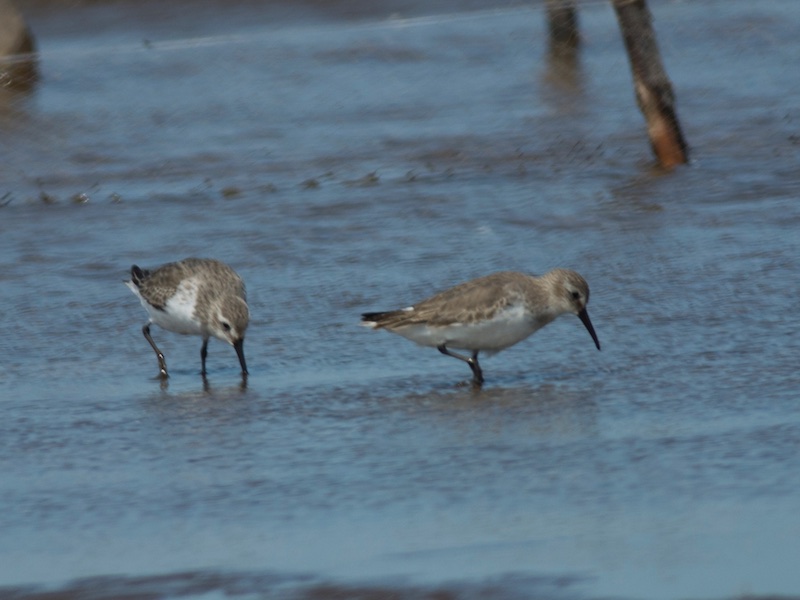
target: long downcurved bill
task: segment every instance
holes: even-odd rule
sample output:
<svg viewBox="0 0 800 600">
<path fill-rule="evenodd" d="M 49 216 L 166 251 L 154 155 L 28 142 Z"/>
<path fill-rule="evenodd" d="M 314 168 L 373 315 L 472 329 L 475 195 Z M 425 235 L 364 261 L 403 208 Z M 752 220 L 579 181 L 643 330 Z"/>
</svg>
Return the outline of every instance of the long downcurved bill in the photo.
<svg viewBox="0 0 800 600">
<path fill-rule="evenodd" d="M 244 339 L 240 339 L 235 343 L 233 345 L 236 351 L 242 370 L 242 374 L 247 375 L 248 373 L 243 349 L 243 345 Z"/>
<path fill-rule="evenodd" d="M 577 315 L 584 325 L 588 331 L 592 338 L 598 350 L 600 350 L 601 346 L 590 319 L 588 313 L 585 308 Z"/>
</svg>

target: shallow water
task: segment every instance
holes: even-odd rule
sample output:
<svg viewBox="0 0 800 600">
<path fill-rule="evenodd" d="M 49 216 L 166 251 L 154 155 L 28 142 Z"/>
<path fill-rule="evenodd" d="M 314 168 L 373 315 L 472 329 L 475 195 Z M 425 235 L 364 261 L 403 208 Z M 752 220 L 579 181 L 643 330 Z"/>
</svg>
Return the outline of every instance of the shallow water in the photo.
<svg viewBox="0 0 800 600">
<path fill-rule="evenodd" d="M 796 23 L 800 3 L 652 2 L 657 31 L 693 157 L 692 165 L 667 174 L 653 168 L 613 13 L 605 2 L 581 5 L 585 45 L 575 71 L 547 62 L 543 13 L 537 6 L 487 10 L 460 3 L 340 10 L 327 4 L 239 4 L 224 12 L 217 5 L 114 3 L 60 9 L 32 2 L 27 9 L 41 48 L 42 81 L 31 96 L 6 98 L 0 108 L 0 286 L 4 316 L 0 323 L 0 595 L 17 598 L 150 597 L 697 598 L 800 593 L 800 427 L 797 296 L 800 165 Z M 558 265 L 579 270 L 592 286 L 590 313 L 604 350 L 598 353 L 578 319 L 564 317 L 513 349 L 482 361 L 488 384 L 479 394 L 469 389 L 466 365 L 393 336 L 358 327 L 359 312 L 400 307 L 459 281 L 501 269 L 543 272 Z M 122 283 L 132 263 L 149 266 L 188 256 L 213 256 L 232 264 L 247 281 L 253 319 L 245 346 L 251 376 L 243 389 L 234 350 L 214 340 L 209 347 L 209 387 L 198 377 L 200 340 L 153 330 L 173 376 L 161 387 L 155 358 L 140 332 L 146 314 Z"/>
</svg>

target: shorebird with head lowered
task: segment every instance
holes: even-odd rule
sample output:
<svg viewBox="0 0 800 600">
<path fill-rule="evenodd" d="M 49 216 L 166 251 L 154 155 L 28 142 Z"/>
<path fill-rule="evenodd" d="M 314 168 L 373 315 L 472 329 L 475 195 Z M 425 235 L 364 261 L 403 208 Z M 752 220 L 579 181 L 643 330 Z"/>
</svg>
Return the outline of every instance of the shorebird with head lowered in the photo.
<svg viewBox="0 0 800 600">
<path fill-rule="evenodd" d="M 248 375 L 243 348 L 244 338 L 249 321 L 249 314 L 244 283 L 240 276 L 226 264 L 212 259 L 187 258 L 181 261 L 166 264 L 152 271 L 144 270 L 133 264 L 131 271 L 131 279 L 125 283 L 139 299 L 150 317 L 148 322 L 142 327 L 143 334 L 157 355 L 161 378 L 168 378 L 168 373 L 165 358 L 150 335 L 150 325 L 155 324 L 167 330 L 180 334 L 201 336 L 203 340 L 201 351 L 201 373 L 205 378 L 208 340 L 212 336 L 232 345 L 237 353 L 243 376 Z"/>
<path fill-rule="evenodd" d="M 539 277 L 517 272 L 500 272 L 471 280 L 439 293 L 410 307 L 384 312 L 371 312 L 362 314 L 362 324 L 375 329 L 385 329 L 422 345 L 437 348 L 441 353 L 466 362 L 473 372 L 473 384 L 480 386 L 485 381 L 478 359 L 479 351 L 491 355 L 522 341 L 561 315 L 574 314 L 581 320 L 600 351 L 600 344 L 586 309 L 589 298 L 588 283 L 575 270 L 555 269 Z M 469 356 L 455 352 L 451 349 L 468 350 Z"/>
</svg>

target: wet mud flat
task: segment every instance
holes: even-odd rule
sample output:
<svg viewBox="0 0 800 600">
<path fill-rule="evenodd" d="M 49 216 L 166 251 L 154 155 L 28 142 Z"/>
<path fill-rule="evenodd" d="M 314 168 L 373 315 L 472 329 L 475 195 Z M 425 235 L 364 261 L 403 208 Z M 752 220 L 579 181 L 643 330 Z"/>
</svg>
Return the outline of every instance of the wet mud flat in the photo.
<svg viewBox="0 0 800 600">
<path fill-rule="evenodd" d="M 0 596 L 13 598 L 222 597 L 285 598 L 718 598 L 799 594 L 800 421 L 796 295 L 800 180 L 796 64 L 798 3 L 651 2 L 655 23 L 694 162 L 666 173 L 653 167 L 613 11 L 604 1 L 580 5 L 584 47 L 574 68 L 548 61 L 543 10 L 540 5 L 297 3 L 22 3 L 40 46 L 41 81 L 30 94 L 6 96 L 0 106 L 0 411 Z M 506 269 L 542 273 L 556 266 L 577 269 L 591 285 L 590 314 L 604 350 L 598 354 L 578 319 L 564 317 L 508 351 L 481 361 L 487 384 L 475 393 L 464 364 L 391 335 L 359 327 L 359 313 L 400 307 L 469 278 Z M 211 340 L 206 387 L 199 375 L 201 341 L 153 329 L 173 376 L 161 386 L 153 353 L 140 332 L 147 315 L 122 283 L 134 263 L 146 268 L 188 256 L 212 256 L 231 264 L 246 280 L 252 317 L 246 347 L 250 377 L 243 387 L 234 350 Z"/>
</svg>

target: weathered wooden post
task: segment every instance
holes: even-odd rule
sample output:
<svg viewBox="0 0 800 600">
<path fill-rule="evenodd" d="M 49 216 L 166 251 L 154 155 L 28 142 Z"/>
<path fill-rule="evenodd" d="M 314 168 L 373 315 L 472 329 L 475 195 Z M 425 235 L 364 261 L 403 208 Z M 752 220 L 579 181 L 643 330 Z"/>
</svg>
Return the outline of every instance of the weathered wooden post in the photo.
<svg viewBox="0 0 800 600">
<path fill-rule="evenodd" d="M 575 0 L 547 0 L 546 4 L 549 32 L 549 48 L 551 57 L 574 59 L 580 43 L 580 38 L 578 28 L 578 21 Z"/>
<path fill-rule="evenodd" d="M 0 0 L 0 88 L 7 88 L 17 90 L 28 90 L 34 85 L 38 77 L 38 70 L 36 60 L 33 56 L 35 49 L 33 37 L 22 16 L 10 0 Z"/>
<path fill-rule="evenodd" d="M 621 29 L 632 72 L 637 102 L 645 118 L 652 149 L 661 165 L 668 168 L 688 162 L 688 148 L 682 133 L 676 112 L 674 94 L 661 60 L 652 24 L 652 19 L 645 0 L 611 0 Z M 545 0 L 548 20 L 550 57 L 559 67 L 574 66 L 577 60 L 577 51 L 580 41 L 575 0 Z"/>
<path fill-rule="evenodd" d="M 637 102 L 645 118 L 652 148 L 661 165 L 668 168 L 688 162 L 688 148 L 681 131 L 675 109 L 675 99 L 671 84 L 662 64 L 652 24 L 652 18 L 644 0 L 612 0 L 627 51 L 632 71 Z"/>
</svg>

